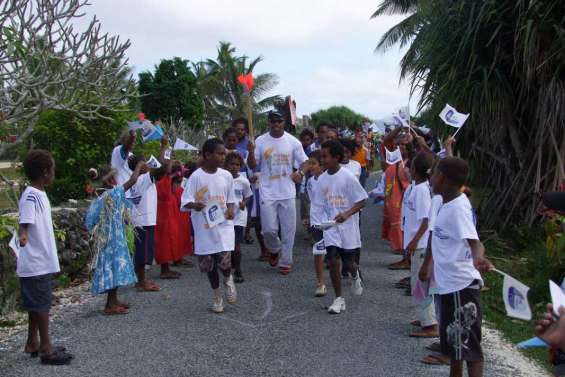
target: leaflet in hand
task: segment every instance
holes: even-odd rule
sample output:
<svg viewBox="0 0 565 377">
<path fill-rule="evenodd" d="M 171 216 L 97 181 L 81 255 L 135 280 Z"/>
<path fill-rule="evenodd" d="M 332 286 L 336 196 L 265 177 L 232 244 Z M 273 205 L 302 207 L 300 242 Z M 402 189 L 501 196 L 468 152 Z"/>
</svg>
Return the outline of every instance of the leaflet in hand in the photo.
<svg viewBox="0 0 565 377">
<path fill-rule="evenodd" d="M 329 221 L 325 221 L 320 224 L 320 228 L 323 230 L 325 230 L 337 225 L 336 221 L 335 220 L 331 220 Z"/>
<path fill-rule="evenodd" d="M 220 202 L 216 201 L 210 201 L 203 210 L 203 214 L 207 223 L 209 228 L 212 228 L 222 223 L 226 220 L 223 208 Z"/>
<path fill-rule="evenodd" d="M 146 164 L 151 168 L 156 169 L 160 168 L 161 166 L 160 162 L 152 155 L 151 156 L 149 160 L 148 160 Z"/>
</svg>

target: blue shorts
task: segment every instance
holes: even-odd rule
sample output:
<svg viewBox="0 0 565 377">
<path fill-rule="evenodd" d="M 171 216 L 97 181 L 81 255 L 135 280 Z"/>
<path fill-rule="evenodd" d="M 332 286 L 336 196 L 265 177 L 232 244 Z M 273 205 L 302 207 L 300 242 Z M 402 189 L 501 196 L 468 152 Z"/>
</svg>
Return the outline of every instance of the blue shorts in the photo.
<svg viewBox="0 0 565 377">
<path fill-rule="evenodd" d="M 154 256 L 155 244 L 155 226 L 146 226 L 142 227 L 135 227 L 136 234 L 135 241 L 135 265 L 138 266 L 148 265 L 152 265 Z"/>
<path fill-rule="evenodd" d="M 52 296 L 53 286 L 53 274 L 42 275 L 29 277 L 20 277 L 20 281 L 22 301 L 22 306 L 25 311 L 42 313 L 49 312 L 52 304 L 53 294 Z"/>
</svg>

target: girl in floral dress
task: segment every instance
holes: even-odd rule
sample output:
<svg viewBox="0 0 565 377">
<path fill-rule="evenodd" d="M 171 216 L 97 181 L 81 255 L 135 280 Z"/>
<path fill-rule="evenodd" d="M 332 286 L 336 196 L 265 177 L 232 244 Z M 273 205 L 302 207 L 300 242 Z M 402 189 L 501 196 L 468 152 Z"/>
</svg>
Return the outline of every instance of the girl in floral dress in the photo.
<svg viewBox="0 0 565 377">
<path fill-rule="evenodd" d="M 107 301 L 104 311 L 105 315 L 128 314 L 129 304 L 118 300 L 117 293 L 118 287 L 133 284 L 137 281 L 126 238 L 126 219 L 128 211 L 132 209 L 133 205 L 125 196 L 125 192 L 135 184 L 140 174 L 147 172 L 147 166 L 141 160 L 137 165 L 129 180 L 121 186 L 116 186 L 116 169 L 103 168 L 98 172 L 92 168 L 90 172 L 91 178 L 100 182 L 104 191 L 100 196 L 93 201 L 86 215 L 86 227 L 92 234 L 94 240 L 95 256 L 93 262 L 93 274 L 91 284 L 91 292 L 95 294 L 107 293 Z"/>
</svg>

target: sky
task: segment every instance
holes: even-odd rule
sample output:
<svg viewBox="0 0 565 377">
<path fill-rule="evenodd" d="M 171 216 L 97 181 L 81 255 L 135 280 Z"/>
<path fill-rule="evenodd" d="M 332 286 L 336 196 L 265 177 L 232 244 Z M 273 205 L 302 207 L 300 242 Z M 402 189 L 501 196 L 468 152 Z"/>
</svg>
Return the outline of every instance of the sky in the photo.
<svg viewBox="0 0 565 377">
<path fill-rule="evenodd" d="M 101 22 L 103 31 L 131 41 L 128 57 L 136 73 L 152 69 L 162 59 L 178 56 L 193 61 L 215 58 L 219 41 L 228 41 L 237 48 L 237 53 L 254 58 L 261 55 L 264 60 L 256 68 L 256 73 L 269 72 L 278 75 L 279 84 L 271 94 L 291 95 L 297 103 L 297 114 L 304 115 L 335 105 L 344 105 L 373 119 L 387 117 L 409 102 L 408 83 L 399 83 L 399 64 L 402 54 L 396 47 L 386 53 L 374 52 L 377 43 L 384 32 L 403 18 L 398 16 L 385 16 L 370 20 L 370 16 L 377 8 L 379 0 L 289 0 L 285 1 L 257 0 L 91 0 L 92 5 L 86 8 L 85 18 L 79 24 L 87 21 L 95 15 Z"/>
</svg>

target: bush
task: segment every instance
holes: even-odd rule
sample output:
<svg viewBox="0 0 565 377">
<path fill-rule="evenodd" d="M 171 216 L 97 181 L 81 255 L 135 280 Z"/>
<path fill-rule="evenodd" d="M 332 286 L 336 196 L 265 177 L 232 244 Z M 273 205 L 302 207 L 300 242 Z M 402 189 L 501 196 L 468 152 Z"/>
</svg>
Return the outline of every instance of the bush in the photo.
<svg viewBox="0 0 565 377">
<path fill-rule="evenodd" d="M 87 120 L 81 119 L 71 112 L 59 110 L 48 110 L 43 112 L 31 136 L 34 148 L 40 148 L 48 150 L 53 154 L 56 164 L 56 177 L 52 186 L 47 189 L 50 199 L 56 204 L 64 201 L 70 198 L 75 199 L 81 199 L 86 197 L 85 187 L 88 181 L 87 172 L 89 168 L 110 163 L 111 153 L 121 133 L 125 128 L 127 119 L 133 119 L 134 115 L 126 112 L 120 113 L 108 113 L 107 116 L 111 116 L 113 120 L 100 119 L 96 120 Z"/>
</svg>

